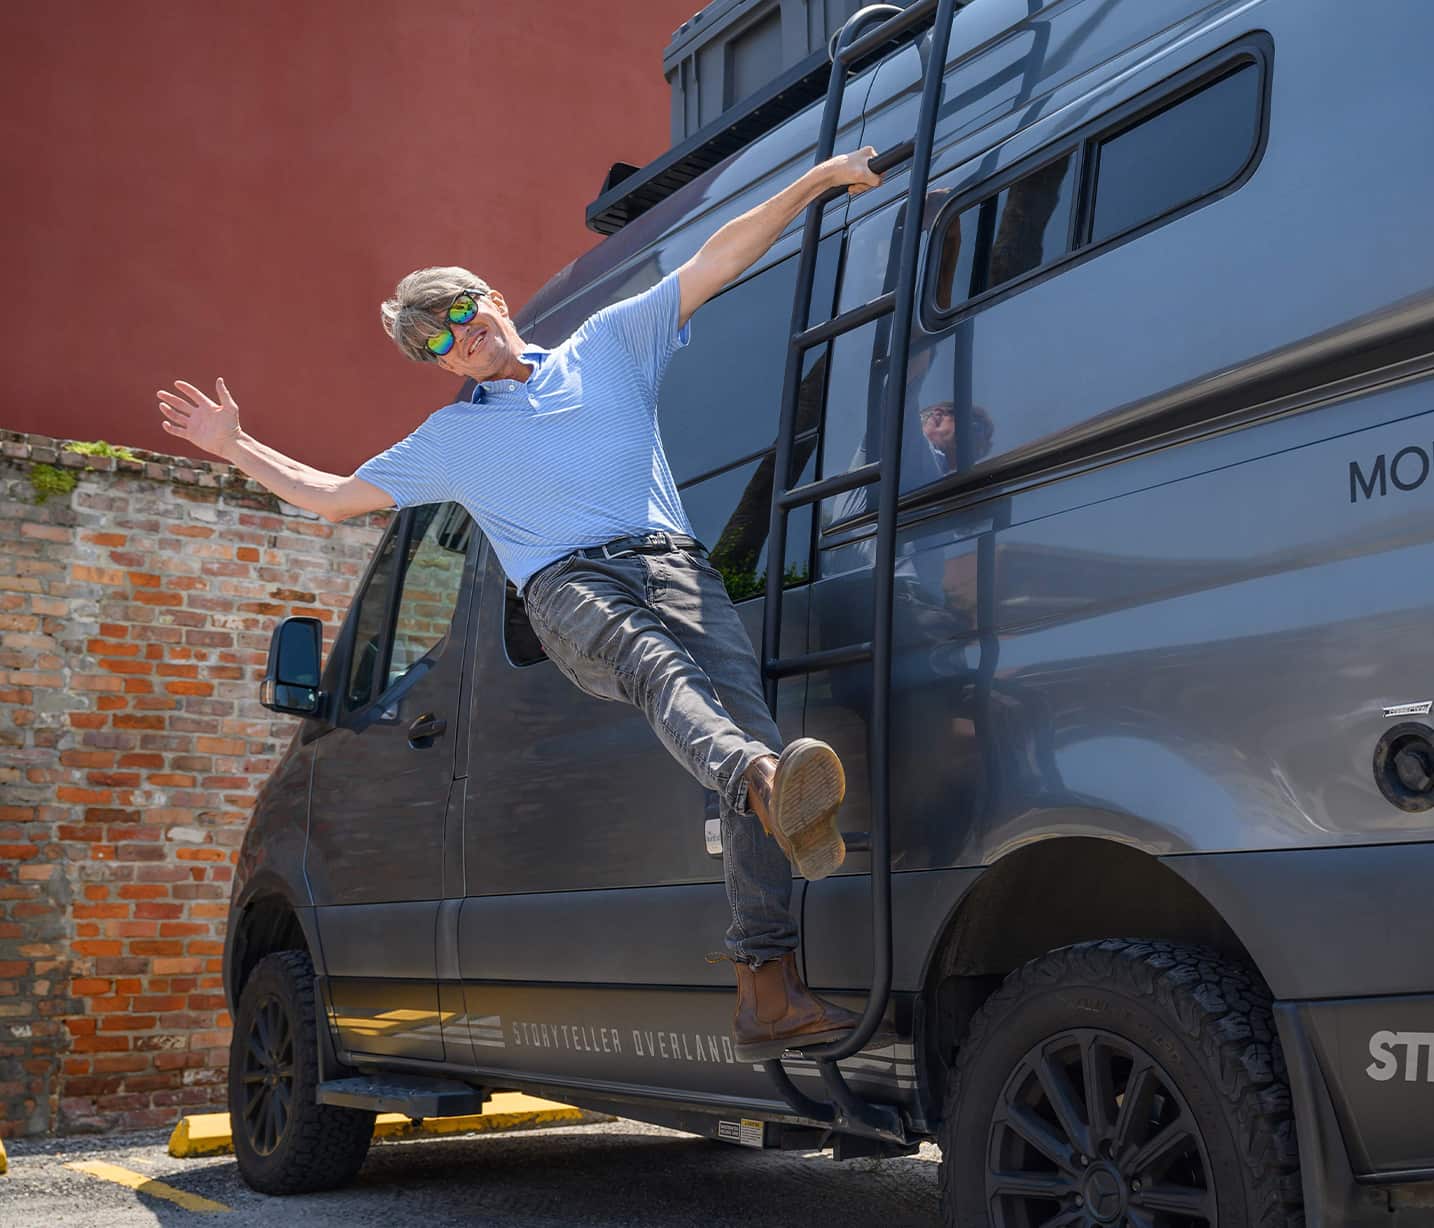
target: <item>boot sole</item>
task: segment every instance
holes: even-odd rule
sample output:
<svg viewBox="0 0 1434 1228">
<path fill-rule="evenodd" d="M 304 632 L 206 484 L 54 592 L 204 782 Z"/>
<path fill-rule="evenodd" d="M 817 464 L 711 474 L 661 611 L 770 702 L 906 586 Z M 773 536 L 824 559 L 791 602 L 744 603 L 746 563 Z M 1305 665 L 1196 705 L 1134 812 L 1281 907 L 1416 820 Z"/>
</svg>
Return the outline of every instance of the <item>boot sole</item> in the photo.
<svg viewBox="0 0 1434 1228">
<path fill-rule="evenodd" d="M 836 815 L 845 795 L 845 778 L 840 759 L 828 745 L 815 739 L 801 738 L 789 745 L 780 756 L 773 785 L 771 823 L 800 875 L 809 881 L 828 877 L 844 863 L 846 847 L 836 824 Z"/>
<path fill-rule="evenodd" d="M 851 1027 L 842 1027 L 781 1040 L 766 1041 L 749 1044 L 734 1044 L 734 1050 L 737 1060 L 743 1062 L 758 1062 L 779 1058 L 787 1052 L 810 1046 L 825 1044 L 841 1039 L 850 1033 Z"/>
<path fill-rule="evenodd" d="M 749 1045 L 734 1044 L 734 1053 L 738 1061 L 745 1062 L 765 1061 L 780 1057 L 787 1052 L 800 1050 L 807 1047 L 835 1042 L 847 1036 L 853 1030 L 849 1025 L 789 1039 L 754 1043 Z M 881 1026 L 863 1048 L 862 1052 L 884 1048 L 896 1042 L 896 1034 Z"/>
</svg>

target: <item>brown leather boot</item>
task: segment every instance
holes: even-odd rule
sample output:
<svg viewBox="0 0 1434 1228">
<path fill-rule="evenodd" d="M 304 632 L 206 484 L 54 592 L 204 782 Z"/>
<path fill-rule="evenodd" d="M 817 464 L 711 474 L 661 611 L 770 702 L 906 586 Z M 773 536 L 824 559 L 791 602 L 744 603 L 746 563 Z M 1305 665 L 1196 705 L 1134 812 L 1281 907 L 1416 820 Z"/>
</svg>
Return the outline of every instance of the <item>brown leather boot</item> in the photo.
<svg viewBox="0 0 1434 1228">
<path fill-rule="evenodd" d="M 756 970 L 747 963 L 732 960 L 737 982 L 738 1000 L 733 1022 L 735 1055 L 740 1062 L 757 1062 L 780 1057 L 784 1050 L 836 1041 L 848 1033 L 860 1019 L 856 1014 L 818 998 L 809 991 L 797 973 L 795 955 L 791 953 L 765 962 Z M 874 1036 L 873 1045 L 881 1039 Z"/>
<path fill-rule="evenodd" d="M 845 793 L 844 773 L 839 758 L 830 746 L 814 738 L 799 738 L 788 745 L 777 759 L 767 755 L 753 762 L 747 772 L 749 806 L 801 876 L 809 880 L 823 879 L 843 865 L 846 849 L 835 819 Z"/>
</svg>

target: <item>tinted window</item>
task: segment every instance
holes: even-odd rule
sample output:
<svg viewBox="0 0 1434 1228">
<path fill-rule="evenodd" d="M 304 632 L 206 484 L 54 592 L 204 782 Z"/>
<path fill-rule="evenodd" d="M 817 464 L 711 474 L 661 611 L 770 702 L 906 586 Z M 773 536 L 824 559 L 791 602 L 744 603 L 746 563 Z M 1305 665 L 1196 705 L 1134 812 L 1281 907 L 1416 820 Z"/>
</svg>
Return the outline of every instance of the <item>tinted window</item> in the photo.
<svg viewBox="0 0 1434 1228">
<path fill-rule="evenodd" d="M 1072 199 L 1073 155 L 1067 154 L 1015 181 L 982 205 L 982 232 L 977 247 L 972 293 L 988 290 L 1063 255 L 1067 249 Z"/>
<path fill-rule="evenodd" d="M 1074 192 L 1074 153 L 1068 153 L 1022 177 L 985 200 L 962 211 L 948 223 L 942 239 L 936 279 L 936 304 L 944 310 L 1066 254 Z"/>
<path fill-rule="evenodd" d="M 1251 63 L 1126 130 L 1099 143 L 1096 185 L 1089 241 L 1098 242 L 1149 221 L 1224 186 L 1238 175 L 1255 148 L 1260 114 L 1260 72 Z"/>
<path fill-rule="evenodd" d="M 474 526 L 465 509 L 451 502 L 420 507 L 415 513 L 409 549 L 409 558 L 400 598 L 387 680 L 390 686 L 446 639 L 458 603 L 466 553 Z"/>
<path fill-rule="evenodd" d="M 347 708 L 355 710 L 371 702 L 441 642 L 447 634 L 458 599 L 464 559 L 474 529 L 470 518 L 457 504 L 429 504 L 415 510 L 404 556 L 396 627 L 390 637 L 389 611 L 396 573 L 400 570 L 397 545 L 402 533 L 394 531 L 386 538 L 377 564 L 357 603 L 356 629 L 346 691 Z"/>
<path fill-rule="evenodd" d="M 774 454 L 770 452 L 755 462 L 745 464 L 683 489 L 682 498 L 697 537 L 708 547 L 712 564 L 721 572 L 728 592 L 734 602 L 764 594 L 768 567 L 767 551 L 770 523 Z M 811 508 L 794 509 L 787 520 L 786 585 L 804 584 L 809 578 Z M 808 458 L 801 480 L 810 481 L 815 467 L 810 463 L 814 440 L 798 445 L 798 459 Z"/>
<path fill-rule="evenodd" d="M 765 590 L 775 452 L 769 449 L 763 456 L 682 488 L 681 497 L 697 537 L 709 548 L 711 562 L 722 574 L 733 602 L 762 594 Z M 808 351 L 802 383 L 799 387 L 792 464 L 799 475 L 793 485 L 805 483 L 814 478 L 816 445 L 828 360 L 827 348 Z M 808 578 L 811 513 L 809 506 L 793 510 L 787 519 L 787 556 L 785 569 L 788 584 L 803 584 Z"/>
<path fill-rule="evenodd" d="M 516 666 L 530 665 L 546 659 L 546 654 L 527 616 L 523 601 L 512 582 L 507 580 L 500 567 L 495 562 L 490 568 L 486 583 L 495 586 L 502 586 L 504 593 L 503 630 L 504 645 L 509 661 Z"/>
<path fill-rule="evenodd" d="M 1071 216 L 1076 207 L 1079 151 L 1084 148 L 1089 205 L 1078 228 L 1088 236 L 1075 245 L 1095 245 L 1214 193 L 1237 177 L 1255 149 L 1261 116 L 1261 71 L 1256 64 L 1247 64 L 1136 123 L 1089 137 L 1050 161 L 946 219 L 934 246 L 933 300 L 944 311 L 1061 258 L 1070 251 Z"/>
<path fill-rule="evenodd" d="M 970 296 L 982 205 L 976 204 L 962 211 L 948 222 L 941 243 L 937 269 L 935 298 L 938 307 L 945 310 Z"/>
<path fill-rule="evenodd" d="M 821 445 L 821 476 L 827 477 L 854 469 L 880 458 L 881 437 L 880 420 L 887 373 L 892 316 L 888 316 L 838 336 L 832 343 L 831 369 Z M 823 500 L 821 518 L 823 526 L 867 511 L 875 494 L 875 487 L 867 486 Z"/>
<path fill-rule="evenodd" d="M 706 303 L 693 318 L 691 343 L 674 354 L 663 381 L 658 404 L 662 439 L 675 477 L 679 483 L 773 445 L 777 430 L 797 264 L 792 258 Z"/>
<path fill-rule="evenodd" d="M 397 555 L 397 544 L 400 535 L 396 527 L 385 539 L 377 565 L 371 574 L 359 601 L 346 696 L 348 706 L 353 709 L 367 704 L 376 694 L 375 684 L 381 663 Z"/>
<path fill-rule="evenodd" d="M 663 443 L 673 474 L 679 484 L 719 469 L 774 445 L 777 432 L 798 260 L 794 256 L 732 288 L 702 306 L 693 318 L 691 343 L 674 354 L 660 388 L 658 415 Z M 824 321 L 831 313 L 840 236 L 833 236 L 819 246 L 813 286 L 811 319 Z"/>
</svg>

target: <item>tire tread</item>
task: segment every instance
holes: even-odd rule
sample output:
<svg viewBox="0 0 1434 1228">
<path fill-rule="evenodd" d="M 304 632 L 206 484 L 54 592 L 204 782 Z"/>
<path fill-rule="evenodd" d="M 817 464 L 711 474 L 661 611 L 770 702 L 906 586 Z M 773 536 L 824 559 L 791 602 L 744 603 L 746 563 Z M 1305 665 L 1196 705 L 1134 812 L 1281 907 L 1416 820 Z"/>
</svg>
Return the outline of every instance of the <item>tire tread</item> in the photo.
<svg viewBox="0 0 1434 1228">
<path fill-rule="evenodd" d="M 287 983 L 299 1021 L 295 1036 L 295 1077 L 290 1137 L 281 1143 L 278 1163 L 254 1163 L 239 1146 L 239 1135 L 235 1131 L 235 1148 L 242 1177 L 251 1187 L 266 1194 L 281 1195 L 320 1192 L 349 1184 L 362 1165 L 372 1140 L 375 1112 L 321 1104 L 316 1099 L 318 1076 L 317 1028 L 320 1024 L 313 966 L 308 953 L 301 950 L 285 950 L 268 955 L 256 965 L 244 989 L 273 974 Z M 231 1114 L 237 1104 L 231 1080 Z M 243 1013 L 243 994 L 238 1012 Z"/>
<path fill-rule="evenodd" d="M 1076 979 L 1095 981 L 1154 1004 L 1159 1014 L 1177 1028 L 1204 1060 L 1216 1083 L 1243 1158 L 1254 1214 L 1247 1228 L 1304 1228 L 1304 1216 L 1293 1109 L 1286 1068 L 1275 1027 L 1270 993 L 1256 973 L 1207 949 L 1157 940 L 1109 939 L 1082 943 L 1052 951 L 1013 971 L 976 1013 L 959 1048 L 943 1114 L 946 1123 L 954 1122 L 963 1088 L 985 1042 L 1030 995 Z M 943 1152 L 939 1182 L 945 1223 L 956 1223 L 955 1167 Z"/>
</svg>

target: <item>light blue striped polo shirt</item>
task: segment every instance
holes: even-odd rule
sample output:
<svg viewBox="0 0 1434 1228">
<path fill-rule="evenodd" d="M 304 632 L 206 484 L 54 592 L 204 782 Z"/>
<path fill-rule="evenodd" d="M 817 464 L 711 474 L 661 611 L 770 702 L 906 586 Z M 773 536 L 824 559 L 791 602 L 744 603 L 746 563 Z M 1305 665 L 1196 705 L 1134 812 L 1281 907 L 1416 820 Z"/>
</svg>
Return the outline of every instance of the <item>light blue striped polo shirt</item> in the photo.
<svg viewBox="0 0 1434 1228">
<path fill-rule="evenodd" d="M 671 355 L 689 340 L 690 325 L 678 331 L 680 293 L 676 271 L 648 290 L 598 311 L 554 350 L 531 347 L 520 358 L 535 368 L 527 381 L 495 380 L 476 385 L 472 400 L 456 402 L 436 411 L 412 434 L 358 468 L 356 475 L 385 491 L 399 508 L 453 499 L 465 507 L 492 544 L 505 571 L 520 591 L 536 571 L 576 549 L 655 530 L 692 534 L 659 435 L 656 412 L 658 388 Z"/>
</svg>

